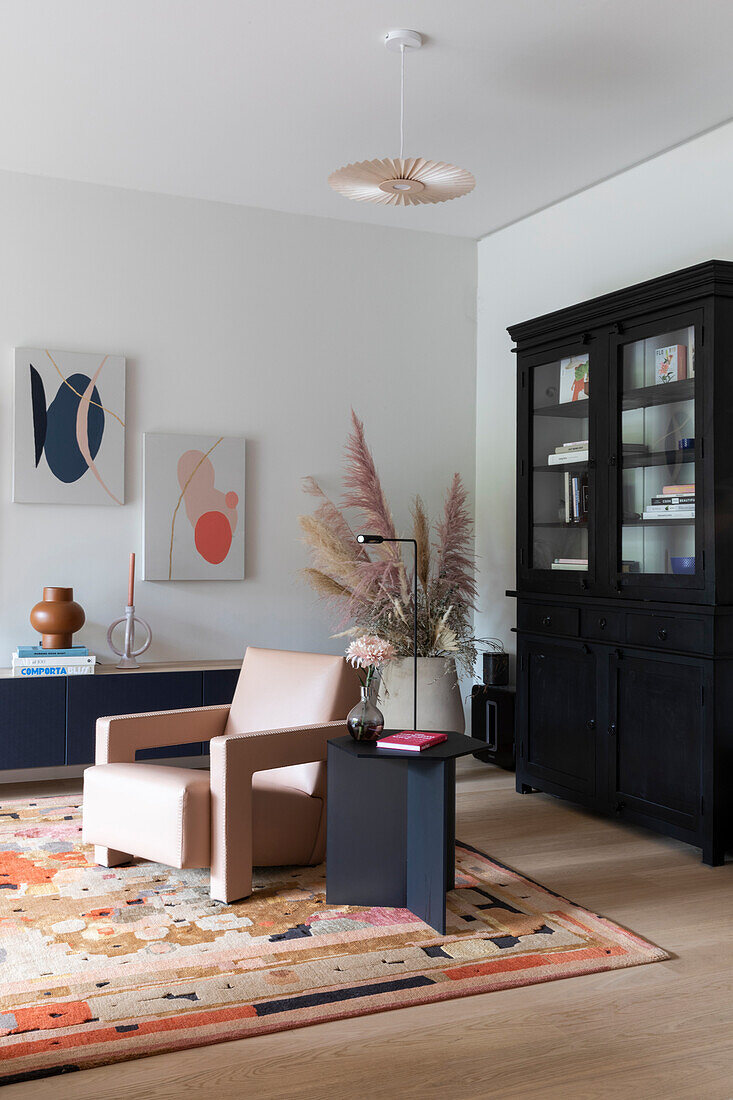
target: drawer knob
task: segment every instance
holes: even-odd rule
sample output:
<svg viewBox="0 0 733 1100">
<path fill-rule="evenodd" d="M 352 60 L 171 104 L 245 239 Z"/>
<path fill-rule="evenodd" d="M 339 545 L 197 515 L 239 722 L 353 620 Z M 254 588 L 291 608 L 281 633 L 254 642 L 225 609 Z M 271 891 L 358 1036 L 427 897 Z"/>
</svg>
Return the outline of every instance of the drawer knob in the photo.
<svg viewBox="0 0 733 1100">
<path fill-rule="evenodd" d="M 664 641 L 667 639 L 668 635 L 666 628 L 660 627 L 657 632 L 658 640 Z"/>
<path fill-rule="evenodd" d="M 622 800 L 618 800 L 614 808 L 616 814 L 622 813 L 626 806 L 626 803 Z"/>
<path fill-rule="evenodd" d="M 586 724 L 589 731 L 594 731 L 596 727 L 596 723 L 594 719 L 590 719 Z"/>
<path fill-rule="evenodd" d="M 616 725 L 613 723 L 611 723 L 608 728 L 608 732 L 609 736 L 614 737 L 616 734 Z"/>
<path fill-rule="evenodd" d="M 551 624 L 551 616 L 547 615 L 541 619 L 541 625 L 548 628 Z"/>
<path fill-rule="evenodd" d="M 607 625 L 607 621 L 605 617 L 601 617 L 598 621 L 598 625 L 601 630 L 605 629 Z"/>
</svg>

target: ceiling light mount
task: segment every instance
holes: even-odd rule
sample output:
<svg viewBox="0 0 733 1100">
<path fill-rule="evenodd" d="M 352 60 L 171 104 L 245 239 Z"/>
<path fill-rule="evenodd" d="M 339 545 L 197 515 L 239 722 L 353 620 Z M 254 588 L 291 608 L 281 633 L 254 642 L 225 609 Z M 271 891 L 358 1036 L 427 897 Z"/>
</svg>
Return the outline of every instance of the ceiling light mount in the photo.
<svg viewBox="0 0 733 1100">
<path fill-rule="evenodd" d="M 400 158 L 387 158 L 350 164 L 332 173 L 327 180 L 333 189 L 351 199 L 392 205 L 406 206 L 441 202 L 467 194 L 475 187 L 475 179 L 470 172 L 442 162 L 430 161 L 420 157 L 404 158 L 405 52 L 419 50 L 423 43 L 423 37 L 417 30 L 395 29 L 386 33 L 383 40 L 386 49 L 400 53 L 401 68 L 400 85 Z"/>
<path fill-rule="evenodd" d="M 423 43 L 423 38 L 420 33 L 412 30 L 402 29 L 396 29 L 388 31 L 384 38 L 384 43 L 387 49 L 394 51 L 400 51 L 403 49 L 419 49 Z"/>
</svg>

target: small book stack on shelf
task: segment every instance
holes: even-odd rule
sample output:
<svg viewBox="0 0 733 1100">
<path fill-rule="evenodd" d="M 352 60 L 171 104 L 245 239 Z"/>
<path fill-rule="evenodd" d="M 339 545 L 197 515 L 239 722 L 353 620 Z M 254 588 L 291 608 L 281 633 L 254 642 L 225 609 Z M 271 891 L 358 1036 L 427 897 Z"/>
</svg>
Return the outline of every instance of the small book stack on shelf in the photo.
<svg viewBox="0 0 733 1100">
<path fill-rule="evenodd" d="M 554 454 L 548 455 L 548 466 L 585 462 L 589 460 L 589 445 L 588 440 L 565 443 L 555 448 Z"/>
<path fill-rule="evenodd" d="M 12 677 L 36 677 L 86 675 L 95 674 L 96 656 L 90 655 L 87 646 L 73 646 L 66 649 L 45 649 L 40 645 L 20 646 L 12 654 Z"/>
<path fill-rule="evenodd" d="M 588 567 L 588 558 L 555 558 L 551 564 L 551 570 L 587 571 Z"/>
<path fill-rule="evenodd" d="M 695 519 L 695 485 L 673 485 L 663 486 L 662 495 L 652 497 L 651 502 L 644 510 L 643 517 L 646 520 L 673 519 Z"/>
<path fill-rule="evenodd" d="M 569 524 L 578 524 L 587 523 L 589 508 L 589 491 L 587 474 L 579 474 L 571 475 L 569 471 L 565 471 L 564 478 L 564 523 Z"/>
</svg>

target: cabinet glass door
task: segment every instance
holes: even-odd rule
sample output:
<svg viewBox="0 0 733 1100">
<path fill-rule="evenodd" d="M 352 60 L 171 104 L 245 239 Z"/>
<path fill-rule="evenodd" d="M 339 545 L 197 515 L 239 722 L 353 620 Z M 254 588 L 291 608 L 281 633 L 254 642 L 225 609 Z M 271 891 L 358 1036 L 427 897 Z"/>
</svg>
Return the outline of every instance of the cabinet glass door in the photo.
<svg viewBox="0 0 733 1100">
<path fill-rule="evenodd" d="M 696 406 L 695 323 L 680 323 L 680 318 L 637 339 L 619 342 L 617 349 L 618 435 L 614 458 L 618 471 L 618 543 L 616 549 L 616 571 L 622 583 L 681 588 L 700 585 L 701 570 L 696 503 L 698 443 L 696 436 Z"/>
<path fill-rule="evenodd" d="M 590 355 L 587 351 L 538 363 L 530 368 L 531 383 L 530 452 L 532 465 L 529 500 L 529 517 L 531 548 L 529 566 L 531 570 L 543 570 L 575 579 L 588 577 L 593 569 L 592 509 L 593 499 L 589 460 L 593 439 L 591 431 L 592 400 Z"/>
</svg>

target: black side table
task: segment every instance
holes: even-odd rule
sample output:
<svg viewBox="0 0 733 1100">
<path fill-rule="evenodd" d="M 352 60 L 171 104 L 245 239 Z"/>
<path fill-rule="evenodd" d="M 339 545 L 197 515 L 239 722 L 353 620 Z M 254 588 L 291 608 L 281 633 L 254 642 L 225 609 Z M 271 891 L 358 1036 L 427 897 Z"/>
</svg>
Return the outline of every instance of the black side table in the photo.
<svg viewBox="0 0 733 1100">
<path fill-rule="evenodd" d="M 484 742 L 449 731 L 445 742 L 419 753 L 380 749 L 373 743 L 354 741 L 350 736 L 328 741 L 327 859 L 326 868 L 328 904 L 407 908 L 441 934 L 446 933 L 445 894 L 455 886 L 455 759 L 486 748 Z"/>
</svg>

